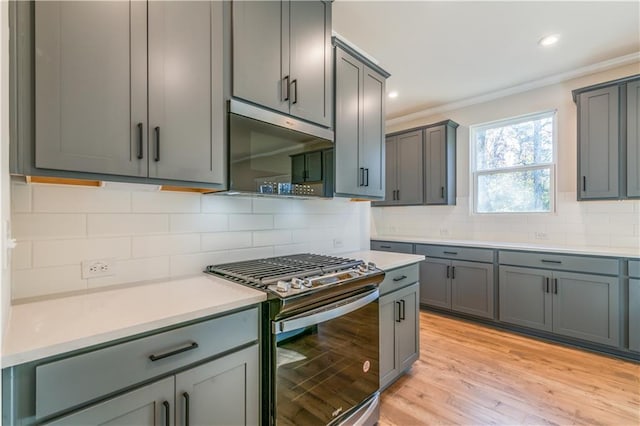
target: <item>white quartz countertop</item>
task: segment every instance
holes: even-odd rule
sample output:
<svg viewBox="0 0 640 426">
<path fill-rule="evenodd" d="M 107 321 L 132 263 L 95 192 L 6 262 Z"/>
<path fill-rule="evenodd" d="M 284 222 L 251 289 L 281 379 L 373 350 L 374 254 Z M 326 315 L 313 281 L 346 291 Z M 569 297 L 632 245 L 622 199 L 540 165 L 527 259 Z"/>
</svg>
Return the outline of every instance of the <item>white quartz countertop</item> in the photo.
<svg viewBox="0 0 640 426">
<path fill-rule="evenodd" d="M 419 262 L 425 259 L 425 256 L 421 255 L 408 254 L 378 251 L 360 251 L 358 252 L 353 252 L 341 254 L 341 256 L 362 260 L 368 262 L 372 262 L 379 268 L 386 271 Z"/>
<path fill-rule="evenodd" d="M 46 300 L 12 306 L 2 346 L 2 368 L 15 365 L 150 331 L 160 328 L 252 305 L 266 300 L 266 293 L 212 276 L 202 274 L 192 277 Z"/>
<path fill-rule="evenodd" d="M 405 236 L 395 236 L 382 235 L 378 236 L 371 236 L 371 240 L 425 244 L 431 244 L 498 249 L 519 250 L 524 250 L 542 252 L 553 252 L 567 254 L 574 254 L 598 256 L 626 257 L 631 258 L 640 258 L 640 237 L 638 243 L 638 247 L 634 248 L 598 247 L 556 246 L 549 244 L 514 243 L 476 240 L 465 240 L 443 239 L 425 238 Z"/>
</svg>

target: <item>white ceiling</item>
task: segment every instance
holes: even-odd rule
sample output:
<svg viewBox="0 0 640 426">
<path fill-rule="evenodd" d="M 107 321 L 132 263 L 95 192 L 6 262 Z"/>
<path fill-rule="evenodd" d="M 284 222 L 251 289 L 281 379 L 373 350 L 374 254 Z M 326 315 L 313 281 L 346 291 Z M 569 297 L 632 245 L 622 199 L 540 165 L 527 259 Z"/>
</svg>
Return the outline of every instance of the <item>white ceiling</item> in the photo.
<svg viewBox="0 0 640 426">
<path fill-rule="evenodd" d="M 387 83 L 387 92 L 394 90 L 400 94 L 396 99 L 387 99 L 386 112 L 390 119 L 509 88 L 556 75 L 566 73 L 605 61 L 622 65 L 640 59 L 640 1 L 563 2 L 559 1 L 537 2 L 514 1 L 493 2 L 336 0 L 333 4 L 333 30 L 378 60 L 380 66 L 392 74 Z M 560 41 L 554 46 L 542 48 L 536 42 L 548 34 L 560 34 Z"/>
</svg>

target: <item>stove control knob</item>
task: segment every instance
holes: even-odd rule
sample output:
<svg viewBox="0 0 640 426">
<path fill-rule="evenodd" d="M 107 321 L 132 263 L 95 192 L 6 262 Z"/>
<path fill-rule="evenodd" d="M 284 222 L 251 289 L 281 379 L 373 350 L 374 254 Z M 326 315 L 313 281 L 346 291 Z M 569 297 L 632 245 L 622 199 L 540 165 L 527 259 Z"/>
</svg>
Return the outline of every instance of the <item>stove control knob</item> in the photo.
<svg viewBox="0 0 640 426">
<path fill-rule="evenodd" d="M 277 292 L 286 293 L 288 292 L 290 287 L 290 283 L 286 281 L 281 280 L 277 282 L 276 287 Z"/>
<path fill-rule="evenodd" d="M 305 279 L 301 280 L 303 285 L 306 287 L 310 288 L 313 285 L 311 280 L 307 278 L 308 279 Z"/>
<path fill-rule="evenodd" d="M 364 273 L 368 271 L 368 266 L 366 264 L 362 264 L 358 266 L 358 270 L 359 272 Z"/>
<path fill-rule="evenodd" d="M 291 281 L 291 287 L 295 289 L 299 289 L 302 288 L 303 284 L 304 284 L 302 279 L 298 278 L 293 278 Z"/>
<path fill-rule="evenodd" d="M 373 270 L 376 269 L 376 265 L 372 262 L 368 262 L 367 266 L 369 270 Z"/>
</svg>

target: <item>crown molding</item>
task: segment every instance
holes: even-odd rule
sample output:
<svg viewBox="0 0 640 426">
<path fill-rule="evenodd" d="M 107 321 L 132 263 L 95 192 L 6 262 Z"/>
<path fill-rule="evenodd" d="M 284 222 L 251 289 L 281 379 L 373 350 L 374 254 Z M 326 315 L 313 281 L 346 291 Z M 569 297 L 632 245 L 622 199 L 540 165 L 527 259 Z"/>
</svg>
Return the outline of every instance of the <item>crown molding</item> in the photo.
<svg viewBox="0 0 640 426">
<path fill-rule="evenodd" d="M 590 65 L 566 72 L 557 74 L 540 79 L 481 95 L 437 106 L 405 115 L 387 120 L 385 121 L 386 126 L 392 126 L 413 121 L 433 115 L 474 105 L 539 88 L 563 82 L 569 80 L 587 75 L 630 64 L 640 62 L 640 52 L 633 53 Z"/>
</svg>

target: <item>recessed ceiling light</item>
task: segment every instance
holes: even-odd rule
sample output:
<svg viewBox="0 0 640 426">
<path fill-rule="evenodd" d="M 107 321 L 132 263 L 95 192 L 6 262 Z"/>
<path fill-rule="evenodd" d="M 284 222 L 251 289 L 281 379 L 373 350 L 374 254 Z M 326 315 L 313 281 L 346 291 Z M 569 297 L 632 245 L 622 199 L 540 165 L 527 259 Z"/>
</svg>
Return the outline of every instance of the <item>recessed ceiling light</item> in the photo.
<svg viewBox="0 0 640 426">
<path fill-rule="evenodd" d="M 539 40 L 538 44 L 545 47 L 550 46 L 558 42 L 559 38 L 559 34 L 554 34 L 543 37 Z"/>
<path fill-rule="evenodd" d="M 392 91 L 388 93 L 388 97 L 391 98 L 397 98 L 398 96 L 398 92 L 396 91 Z"/>
</svg>

